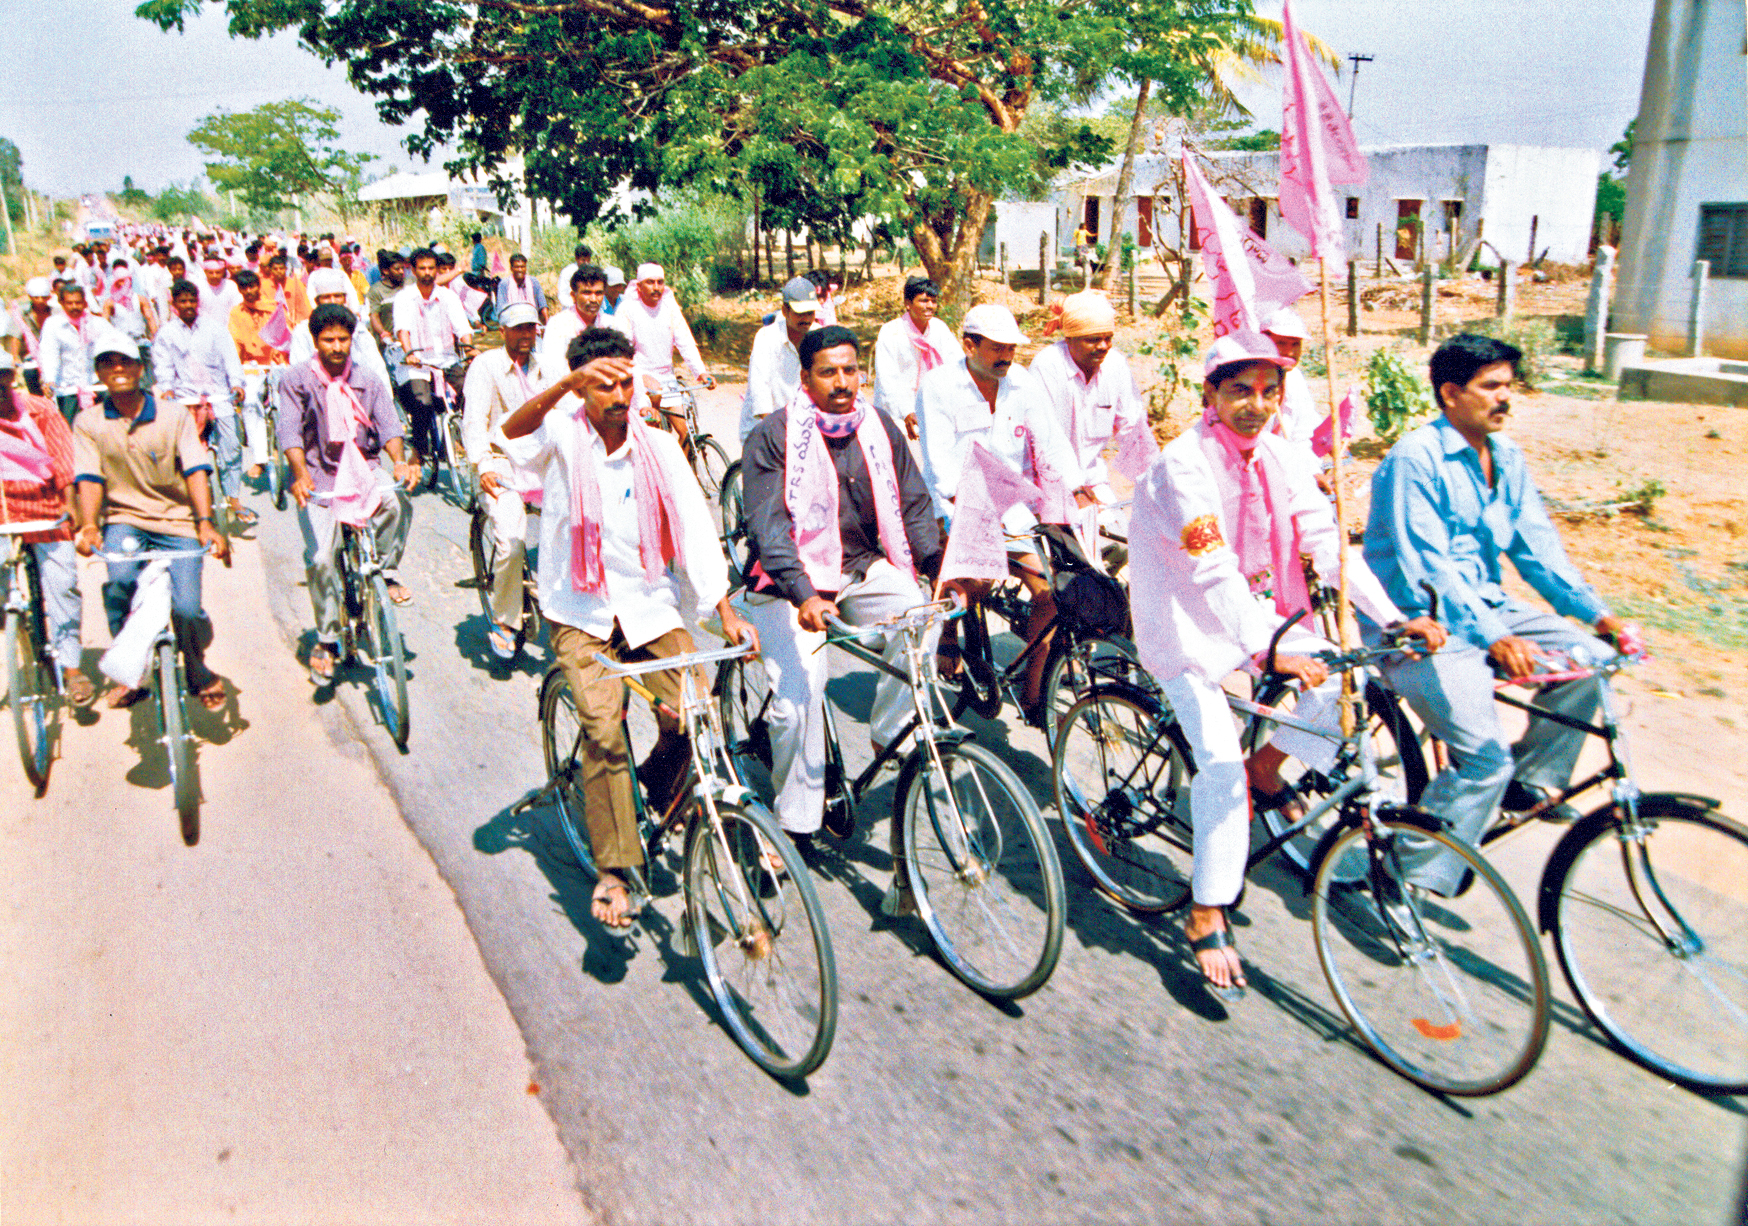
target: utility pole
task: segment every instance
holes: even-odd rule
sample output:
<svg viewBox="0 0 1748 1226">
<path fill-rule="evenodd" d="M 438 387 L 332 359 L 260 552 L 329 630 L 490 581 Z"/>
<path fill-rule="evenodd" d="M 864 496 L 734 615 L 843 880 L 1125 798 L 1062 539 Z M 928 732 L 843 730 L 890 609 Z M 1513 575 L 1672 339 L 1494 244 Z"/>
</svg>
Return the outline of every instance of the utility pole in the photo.
<svg viewBox="0 0 1748 1226">
<path fill-rule="evenodd" d="M 1350 54 L 1347 58 L 1354 64 L 1350 78 L 1350 100 L 1348 110 L 1348 119 L 1352 119 L 1354 107 L 1354 98 L 1357 87 L 1357 75 L 1361 63 L 1373 62 L 1374 58 L 1370 55 Z"/>
</svg>

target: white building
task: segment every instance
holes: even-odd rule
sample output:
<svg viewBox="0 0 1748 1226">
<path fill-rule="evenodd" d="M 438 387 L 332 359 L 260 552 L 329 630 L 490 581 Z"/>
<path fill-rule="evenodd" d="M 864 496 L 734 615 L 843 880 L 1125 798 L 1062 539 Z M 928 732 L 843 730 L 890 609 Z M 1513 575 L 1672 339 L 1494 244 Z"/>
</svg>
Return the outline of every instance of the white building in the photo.
<svg viewBox="0 0 1748 1226">
<path fill-rule="evenodd" d="M 1613 331 L 1646 334 L 1655 349 L 1686 352 L 1694 262 L 1704 258 L 1710 265 L 1704 321 L 1705 349 L 1717 357 L 1748 358 L 1748 77 L 1745 69 L 1748 17 L 1744 4 L 1697 0 L 1658 0 L 1654 13 L 1629 174 L 1611 326 Z"/>
<path fill-rule="evenodd" d="M 1588 259 L 1596 180 L 1603 156 L 1598 150 L 1507 145 L 1442 145 L 1365 147 L 1370 181 L 1346 197 L 1346 238 L 1350 255 L 1369 261 L 1381 254 L 1402 266 L 1424 256 L 1436 260 L 1466 249 L 1477 233 L 1506 258 L 1522 262 L 1533 253 L 1559 263 L 1581 263 Z M 1116 227 L 1111 222 L 1120 161 L 1087 177 L 1062 179 L 1055 194 L 1058 234 L 1066 240 L 1083 220 L 1097 242 L 1109 243 L 1113 233 L 1133 233 L 1140 247 L 1150 250 L 1155 232 L 1172 247 L 1178 244 L 1179 163 L 1175 153 L 1157 152 L 1138 156 L 1131 190 L 1136 198 Z M 1297 259 L 1308 253 L 1308 243 L 1281 219 L 1278 207 L 1279 153 L 1212 152 L 1200 156 L 1203 172 L 1253 230 L 1284 254 Z M 1494 263 L 1499 256 L 1483 249 L 1483 262 Z"/>
</svg>

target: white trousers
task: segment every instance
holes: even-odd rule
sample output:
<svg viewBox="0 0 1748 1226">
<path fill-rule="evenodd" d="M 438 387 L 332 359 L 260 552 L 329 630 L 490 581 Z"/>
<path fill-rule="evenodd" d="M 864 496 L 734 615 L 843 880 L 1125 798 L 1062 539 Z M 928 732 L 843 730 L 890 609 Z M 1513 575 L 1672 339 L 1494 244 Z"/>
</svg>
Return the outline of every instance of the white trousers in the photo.
<svg viewBox="0 0 1748 1226">
<path fill-rule="evenodd" d="M 828 668 L 825 633 L 800 629 L 797 608 L 782 596 L 747 594 L 742 598 L 745 614 L 760 636 L 761 656 L 773 693 L 768 716 L 776 813 L 784 830 L 810 834 L 821 827 L 824 804 L 825 742 L 824 702 Z M 861 626 L 877 622 L 925 602 L 926 597 L 915 581 L 883 558 L 858 582 L 848 584 L 835 600 L 845 623 Z M 871 740 L 886 745 L 899 735 L 913 711 L 908 684 L 882 673 L 876 682 L 870 721 Z M 891 635 L 883 645 L 876 636 L 863 641 L 881 652 L 886 663 L 904 669 L 904 635 Z M 932 653 L 939 631 L 938 625 L 931 631 L 926 646 Z"/>
<path fill-rule="evenodd" d="M 1196 904 L 1221 907 L 1233 903 L 1242 887 L 1249 850 L 1251 811 L 1248 782 L 1240 739 L 1241 716 L 1230 709 L 1220 683 L 1189 672 L 1158 682 L 1185 736 L 1196 767 L 1190 789 L 1193 848 L 1192 892 Z M 1299 696 L 1292 713 L 1296 719 L 1329 732 L 1334 740 L 1280 726 L 1269 743 L 1312 769 L 1327 773 L 1333 768 L 1339 741 L 1340 674 L 1333 674 L 1320 686 Z M 1332 648 L 1322 637 L 1296 628 L 1285 636 L 1278 650 L 1282 654 L 1304 654 Z"/>
<path fill-rule="evenodd" d="M 245 468 L 265 466 L 268 460 L 266 429 L 263 406 L 263 394 L 268 375 L 264 371 L 261 375 L 244 374 L 245 396 L 241 412 L 244 422 L 247 439 L 243 463 Z"/>
<path fill-rule="evenodd" d="M 526 552 L 528 517 L 522 495 L 518 492 L 500 488 L 496 495 L 481 492 L 479 500 L 488 517 L 487 534 L 493 565 L 490 592 L 491 615 L 495 621 L 514 630 L 521 625 L 523 606 L 522 586 Z"/>
</svg>

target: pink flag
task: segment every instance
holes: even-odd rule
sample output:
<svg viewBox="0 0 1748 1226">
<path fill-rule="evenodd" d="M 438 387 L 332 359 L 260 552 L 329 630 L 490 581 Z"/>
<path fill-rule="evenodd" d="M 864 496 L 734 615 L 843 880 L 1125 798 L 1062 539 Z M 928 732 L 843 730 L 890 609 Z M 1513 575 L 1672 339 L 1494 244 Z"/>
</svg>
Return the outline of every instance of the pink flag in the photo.
<svg viewBox="0 0 1748 1226">
<path fill-rule="evenodd" d="M 491 271 L 496 275 L 505 275 L 508 271 L 508 266 L 501 252 L 497 252 L 492 255 Z"/>
<path fill-rule="evenodd" d="M 1144 418 L 1124 435 L 1111 462 L 1112 469 L 1132 481 L 1138 481 L 1160 450 L 1151 427 Z"/>
<path fill-rule="evenodd" d="M 1353 423 L 1362 389 L 1357 385 L 1351 385 L 1339 407 L 1341 437 L 1344 445 L 1353 435 Z M 1329 456 L 1334 451 L 1333 442 L 1332 416 L 1323 419 L 1313 434 L 1311 442 L 1314 453 L 1321 457 Z"/>
<path fill-rule="evenodd" d="M 1283 218 L 1311 242 L 1313 256 L 1338 262 L 1346 255 L 1341 223 L 1344 214 L 1331 185 L 1363 185 L 1369 176 L 1364 157 L 1359 153 L 1350 122 L 1331 86 L 1296 31 L 1288 0 L 1283 9 L 1283 34 L 1286 52 L 1280 167 L 1279 207 Z"/>
<path fill-rule="evenodd" d="M 1186 149 L 1182 155 L 1186 186 L 1201 241 L 1204 268 L 1215 293 L 1213 326 L 1216 338 L 1237 331 L 1261 332 L 1261 322 L 1276 310 L 1294 303 L 1313 287 L 1290 261 L 1244 226 L 1224 201 L 1213 192 Z"/>
<path fill-rule="evenodd" d="M 1006 548 L 1000 516 L 1013 504 L 1039 498 L 1043 491 L 1016 473 L 980 443 L 973 442 L 967 455 L 956 493 L 952 527 L 941 564 L 940 579 L 961 578 L 1001 579 L 1007 575 Z"/>
<path fill-rule="evenodd" d="M 288 352 L 292 342 L 292 332 L 288 324 L 285 302 L 282 296 L 278 301 L 272 314 L 259 330 L 260 340 L 276 349 Z"/>
</svg>

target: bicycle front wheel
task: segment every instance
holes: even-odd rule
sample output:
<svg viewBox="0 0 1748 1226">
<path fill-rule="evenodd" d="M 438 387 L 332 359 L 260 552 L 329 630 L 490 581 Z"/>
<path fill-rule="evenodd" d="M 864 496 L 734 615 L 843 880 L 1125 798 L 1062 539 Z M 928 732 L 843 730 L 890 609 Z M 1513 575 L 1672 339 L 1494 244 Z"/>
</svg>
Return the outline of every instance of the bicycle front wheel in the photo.
<svg viewBox="0 0 1748 1226">
<path fill-rule="evenodd" d="M 570 683 L 562 671 L 556 668 L 548 673 L 541 692 L 540 707 L 544 763 L 559 815 L 561 828 L 580 866 L 592 876 L 596 871 L 584 824 L 584 797 L 577 758 L 581 743 L 581 723 Z"/>
<path fill-rule="evenodd" d="M 1553 937 L 1563 971 L 1584 1010 L 1625 1055 L 1666 1079 L 1700 1090 L 1730 1094 L 1748 1094 L 1748 828 L 1684 797 L 1650 795 L 1640 799 L 1637 822 L 1623 823 L 1609 807 L 1574 827 L 1552 856 L 1543 885 L 1544 908 L 1553 903 Z"/>
<path fill-rule="evenodd" d="M 684 874 L 688 924 L 710 987 L 730 1034 L 756 1064 L 777 1077 L 804 1077 L 822 1065 L 834 1040 L 838 1006 L 835 960 L 825 919 L 805 862 L 762 806 L 718 802 L 715 820 L 703 815 L 692 822 L 685 849 Z M 780 861 L 781 876 L 771 870 Z"/>
<path fill-rule="evenodd" d="M 43 661 L 31 617 L 23 610 L 12 610 L 5 614 L 5 629 L 8 697 L 25 774 L 39 797 L 46 791 L 53 759 L 53 735 L 56 695 L 49 666 Z"/>
<path fill-rule="evenodd" d="M 466 452 L 461 432 L 460 412 L 453 411 L 446 414 L 444 439 L 447 462 L 455 495 L 462 509 L 471 511 L 477 503 L 477 474 L 466 458 Z"/>
<path fill-rule="evenodd" d="M 267 454 L 265 472 L 269 492 L 276 510 L 285 510 L 289 488 L 283 455 L 278 439 L 274 421 L 269 417 L 265 424 Z"/>
<path fill-rule="evenodd" d="M 691 441 L 693 449 L 692 466 L 707 502 L 718 517 L 716 525 L 718 535 L 722 535 L 721 504 L 721 494 L 731 463 L 724 449 L 709 435 L 694 435 Z"/>
<path fill-rule="evenodd" d="M 772 760 L 772 750 L 768 720 L 772 691 L 762 660 L 757 657 L 738 657 L 720 663 L 714 689 L 729 755 L 739 783 L 757 791 L 762 784 L 768 784 Z"/>
<path fill-rule="evenodd" d="M 1019 779 L 996 756 L 974 743 L 937 744 L 942 769 L 938 772 L 921 747 L 899 790 L 908 877 L 920 915 L 949 969 L 972 988 L 989 996 L 1016 999 L 1034 992 L 1047 981 L 1058 960 L 1064 931 L 1064 887 L 1054 847 L 1034 800 Z"/>
<path fill-rule="evenodd" d="M 717 499 L 718 521 L 725 551 L 736 582 L 744 584 L 744 574 L 749 561 L 747 554 L 747 525 L 745 520 L 741 461 L 736 460 L 727 467 L 721 480 Z"/>
<path fill-rule="evenodd" d="M 365 603 L 366 661 L 373 673 L 373 689 L 384 725 L 397 745 L 405 749 L 410 733 L 410 718 L 404 646 L 383 576 L 373 574 Z"/>
<path fill-rule="evenodd" d="M 1100 687 L 1075 704 L 1064 719 L 1055 744 L 1053 770 L 1057 805 L 1071 845 L 1099 891 L 1116 903 L 1137 913 L 1159 913 L 1180 907 L 1190 898 L 1193 843 L 1188 790 L 1189 763 L 1163 706 L 1143 692 L 1127 687 Z"/>
<path fill-rule="evenodd" d="M 179 671 L 176 646 L 170 643 L 160 643 L 156 649 L 157 695 L 161 726 L 175 807 L 178 813 L 181 834 L 185 845 L 192 846 L 198 842 L 200 791 L 193 737 L 188 724 L 185 687 Z"/>
<path fill-rule="evenodd" d="M 1487 1095 L 1508 1088 L 1531 1070 L 1545 1046 L 1550 1010 L 1548 974 L 1537 936 L 1519 902 L 1491 865 L 1472 847 L 1444 831 L 1436 818 L 1419 810 L 1392 807 L 1368 823 L 1333 830 L 1316 855 L 1312 877 L 1312 920 L 1317 949 L 1328 982 L 1344 1015 L 1381 1061 L 1408 1079 L 1437 1092 L 1461 1096 Z M 1410 870 L 1437 852 L 1457 855 L 1475 879 L 1456 899 L 1438 897 L 1409 882 Z M 1341 879 L 1361 864 L 1357 881 Z"/>
</svg>

